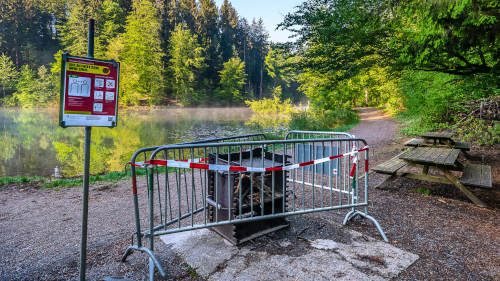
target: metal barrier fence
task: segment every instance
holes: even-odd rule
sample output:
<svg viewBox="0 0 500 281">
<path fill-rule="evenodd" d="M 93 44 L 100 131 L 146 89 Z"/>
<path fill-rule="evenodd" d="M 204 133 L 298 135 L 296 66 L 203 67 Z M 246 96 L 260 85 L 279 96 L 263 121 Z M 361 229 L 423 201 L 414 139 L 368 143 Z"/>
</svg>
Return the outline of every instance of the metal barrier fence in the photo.
<svg viewBox="0 0 500 281">
<path fill-rule="evenodd" d="M 365 140 L 353 137 L 345 133 L 292 131 L 282 140 L 261 140 L 266 138 L 259 134 L 170 145 L 141 149 L 134 154 L 131 161 L 133 193 L 137 243 L 129 246 L 123 256 L 122 262 L 135 250 L 149 254 L 149 276 L 152 281 L 156 267 L 163 277 L 165 272 L 153 253 L 155 236 L 204 228 L 211 228 L 235 244 L 240 243 L 288 225 L 284 218 L 288 216 L 339 209 L 349 209 L 342 224 L 359 215 L 372 221 L 384 240 L 388 241 L 378 222 L 368 214 L 368 147 Z M 147 197 L 147 203 L 139 204 L 137 171 L 140 166 L 146 173 Z M 144 161 L 137 163 L 137 157 L 142 154 L 146 155 Z M 143 238 L 149 238 L 149 247 L 143 246 Z M 147 216 L 141 216 L 140 209 L 147 209 Z M 144 230 L 140 226 L 147 222 L 148 228 Z M 260 137 L 260 140 L 247 140 Z"/>
</svg>

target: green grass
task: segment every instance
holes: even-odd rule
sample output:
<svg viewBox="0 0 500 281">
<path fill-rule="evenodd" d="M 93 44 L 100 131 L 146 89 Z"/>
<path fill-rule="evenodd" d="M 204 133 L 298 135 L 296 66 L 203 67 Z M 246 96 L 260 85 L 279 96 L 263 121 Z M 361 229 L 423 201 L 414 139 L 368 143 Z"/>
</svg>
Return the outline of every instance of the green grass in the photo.
<svg viewBox="0 0 500 281">
<path fill-rule="evenodd" d="M 430 195 L 430 190 L 423 187 L 418 187 L 417 192 L 417 193 L 426 195 Z"/>
<path fill-rule="evenodd" d="M 23 176 L 21 177 L 0 177 L 0 186 L 6 185 L 12 183 L 32 183 L 41 181 L 46 179 L 47 178 L 36 176 L 31 177 Z"/>
<path fill-rule="evenodd" d="M 52 180 L 51 178 L 38 176 L 30 177 L 22 176 L 24 177 L 0 177 L 0 187 L 15 183 L 30 183 L 39 185 L 41 189 L 53 188 L 68 187 L 80 186 L 84 183 L 82 177 L 74 178 L 64 178 Z M 90 184 L 101 182 L 116 182 L 122 179 L 127 178 L 131 176 L 131 171 L 129 170 L 126 172 L 112 172 L 90 176 L 89 179 Z M 136 175 L 141 176 L 145 175 L 145 169 L 141 168 L 136 168 Z M 158 170 L 161 173 L 165 172 L 165 167 L 159 167 Z M 174 168 L 169 168 L 168 171 L 169 173 L 174 171 Z"/>
<path fill-rule="evenodd" d="M 188 273 L 191 278 L 195 278 L 199 277 L 199 276 L 194 268 L 193 269 L 190 265 L 186 264 L 185 265 L 185 269 L 187 273 Z"/>
</svg>

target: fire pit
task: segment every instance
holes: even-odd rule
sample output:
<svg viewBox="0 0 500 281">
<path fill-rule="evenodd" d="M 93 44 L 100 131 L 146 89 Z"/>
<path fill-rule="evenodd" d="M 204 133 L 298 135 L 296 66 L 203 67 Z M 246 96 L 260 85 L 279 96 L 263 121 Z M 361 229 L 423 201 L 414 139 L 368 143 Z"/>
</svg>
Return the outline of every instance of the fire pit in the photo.
<svg viewBox="0 0 500 281">
<path fill-rule="evenodd" d="M 223 221 L 235 218 L 257 217 L 262 215 L 262 211 L 265 215 L 273 214 L 273 205 L 275 215 L 286 211 L 287 199 L 286 182 L 282 179 L 287 177 L 286 171 L 274 171 L 274 178 L 271 172 L 265 172 L 263 177 L 264 185 L 262 185 L 262 173 L 258 173 L 242 172 L 210 171 L 208 178 L 208 196 L 207 201 L 209 205 L 208 218 L 210 222 Z M 264 220 L 213 227 L 211 229 L 235 245 L 240 244 L 246 241 L 286 227 L 289 225 L 285 218 L 274 218 Z M 251 151 L 237 152 L 229 154 L 219 154 L 216 162 L 216 154 L 209 154 L 209 164 L 225 164 L 258 167 L 282 166 L 284 155 L 263 151 L 260 147 Z M 271 189 L 274 181 L 274 205 Z M 240 210 L 240 191 L 241 193 L 241 213 Z M 285 159 L 285 165 L 291 164 Z M 285 200 L 285 208 L 283 208 L 283 200 Z M 263 202 L 264 209 L 262 210 L 262 196 Z M 252 152 L 252 161 L 249 159 Z"/>
</svg>

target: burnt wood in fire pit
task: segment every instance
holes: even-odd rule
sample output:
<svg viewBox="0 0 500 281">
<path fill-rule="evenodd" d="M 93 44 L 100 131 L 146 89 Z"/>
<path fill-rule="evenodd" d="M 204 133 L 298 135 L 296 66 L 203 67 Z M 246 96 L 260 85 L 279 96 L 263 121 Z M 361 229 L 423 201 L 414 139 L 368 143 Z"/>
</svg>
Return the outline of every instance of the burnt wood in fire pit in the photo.
<svg viewBox="0 0 500 281">
<path fill-rule="evenodd" d="M 208 182 L 208 201 L 211 201 L 207 215 L 210 222 L 224 221 L 230 219 L 253 217 L 261 216 L 263 211 L 264 215 L 273 214 L 273 204 L 272 189 L 273 177 L 272 172 L 264 172 L 264 186 L 262 190 L 262 173 L 258 173 L 240 172 L 209 171 Z M 265 234 L 287 227 L 289 222 L 284 218 L 270 219 L 212 227 L 211 229 L 233 244 L 236 245 Z M 273 154 L 264 150 L 263 154 L 261 148 L 257 148 L 250 151 L 231 153 L 230 158 L 228 154 L 219 154 L 217 164 L 226 164 L 258 167 L 283 166 L 283 155 L 275 153 L 273 166 Z M 283 172 L 287 176 L 286 171 L 274 171 L 274 214 L 286 212 L 287 198 L 286 181 L 283 185 Z M 209 154 L 209 164 L 216 164 L 216 158 L 215 154 Z M 261 207 L 262 193 L 264 200 L 264 211 Z M 283 209 L 283 198 L 285 194 L 285 209 Z M 239 208 L 241 190 L 241 214 Z M 216 207 L 215 200 L 218 204 L 218 210 L 216 216 Z M 285 165 L 290 165 L 286 156 Z M 252 152 L 253 164 L 249 159 Z M 264 154 L 264 166 L 262 157 Z"/>
</svg>

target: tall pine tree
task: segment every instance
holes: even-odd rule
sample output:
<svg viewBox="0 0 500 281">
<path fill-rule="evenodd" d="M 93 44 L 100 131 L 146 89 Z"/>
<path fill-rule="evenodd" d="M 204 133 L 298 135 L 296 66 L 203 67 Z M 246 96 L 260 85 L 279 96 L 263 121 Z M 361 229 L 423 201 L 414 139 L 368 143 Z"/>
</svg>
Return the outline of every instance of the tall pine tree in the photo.
<svg viewBox="0 0 500 281">
<path fill-rule="evenodd" d="M 265 75 L 264 68 L 264 61 L 267 53 L 267 49 L 268 35 L 265 29 L 263 24 L 263 20 L 261 18 L 258 20 L 253 20 L 251 25 L 250 34 L 251 46 L 249 62 L 249 80 L 254 92 L 254 95 L 259 98 L 263 98 L 264 84 Z"/>
<path fill-rule="evenodd" d="M 182 105 L 190 105 L 197 104 L 204 101 L 204 97 L 200 93 L 200 89 L 196 89 L 196 76 L 205 66 L 204 62 L 203 49 L 198 43 L 196 35 L 192 34 L 185 24 L 181 24 L 176 26 L 170 39 L 169 50 L 171 57 L 168 68 L 171 79 L 170 82 L 174 95 Z"/>
<path fill-rule="evenodd" d="M 220 44 L 222 60 L 224 63 L 234 56 L 235 41 L 235 37 L 236 31 L 238 24 L 238 16 L 236 11 L 228 0 L 224 0 L 224 2 L 220 9 L 220 29 L 221 35 Z"/>
<path fill-rule="evenodd" d="M 190 30 L 192 33 L 196 33 L 197 26 L 198 12 L 198 6 L 196 0 L 178 0 L 179 2 L 179 9 L 182 20 Z"/>
<path fill-rule="evenodd" d="M 218 12 L 216 4 L 213 0 L 200 0 L 200 8 L 198 24 L 198 32 L 201 43 L 205 48 L 205 54 L 207 67 L 205 69 L 202 75 L 211 85 L 209 85 L 209 90 L 213 91 L 218 79 L 218 71 L 221 67 L 222 64 L 220 55 L 218 25 Z"/>
<path fill-rule="evenodd" d="M 164 69 L 162 59 L 164 55 L 161 45 L 160 34 L 161 24 L 159 18 L 159 12 L 156 6 L 154 6 L 150 0 L 133 0 L 131 12 L 127 18 L 125 29 L 125 33 L 121 35 L 110 45 L 109 56 L 122 62 L 121 79 L 121 102 L 125 104 L 138 104 L 142 101 L 151 104 L 160 102 L 162 100 L 163 86 L 163 73 Z"/>
<path fill-rule="evenodd" d="M 101 21 L 99 12 L 103 0 L 77 0 L 69 8 L 69 15 L 66 22 L 59 26 L 58 28 L 60 32 L 59 37 L 63 48 L 72 55 L 79 56 L 84 56 L 87 52 L 88 30 L 88 19 L 95 19 L 98 26 Z M 96 25 L 96 36 L 99 36 L 100 28 Z M 95 48 L 97 49 L 101 48 L 98 41 Z"/>
<path fill-rule="evenodd" d="M 52 25 L 55 17 L 61 15 L 60 11 L 63 4 L 51 1 L 32 0 L 2 0 L 0 3 L 0 53 L 4 53 L 11 57 L 18 70 L 24 64 L 29 64 L 32 66 L 36 66 L 41 63 L 46 63 L 46 58 L 50 58 L 51 52 L 55 52 L 56 41 L 53 27 Z"/>
</svg>

